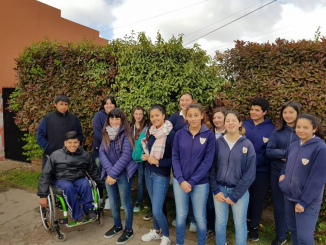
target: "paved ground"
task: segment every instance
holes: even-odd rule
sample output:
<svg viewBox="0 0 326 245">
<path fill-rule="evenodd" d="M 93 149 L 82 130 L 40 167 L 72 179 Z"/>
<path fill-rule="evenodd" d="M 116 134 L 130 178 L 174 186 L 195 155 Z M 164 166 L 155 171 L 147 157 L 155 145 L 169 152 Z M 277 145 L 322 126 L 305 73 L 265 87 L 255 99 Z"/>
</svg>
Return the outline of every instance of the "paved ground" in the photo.
<svg viewBox="0 0 326 245">
<path fill-rule="evenodd" d="M 39 213 L 38 202 L 39 198 L 33 193 L 23 190 L 0 187 L 0 245 L 46 244 L 62 244 L 55 241 L 55 233 L 48 233 L 43 227 Z M 117 237 L 110 239 L 104 239 L 104 233 L 113 226 L 113 221 L 108 212 L 104 218 L 104 223 L 103 227 L 99 227 L 96 222 L 72 228 L 62 226 L 62 231 L 66 233 L 67 239 L 63 244 L 77 244 L 81 245 L 85 244 L 116 244 Z M 144 222 L 139 214 L 134 220 L 134 237 L 126 244 L 134 245 L 139 244 L 158 245 L 161 241 L 149 242 L 142 242 L 140 239 L 143 234 L 147 233 L 152 224 L 152 221 Z M 0 171 L 6 170 L 26 165 L 26 163 L 8 161 L 0 162 Z M 184 244 L 191 245 L 196 245 L 195 241 L 186 240 Z M 172 244 L 175 244 L 175 236 L 171 236 Z M 171 234 L 175 234 L 175 229 L 171 227 Z M 194 234 L 190 234 L 192 239 L 195 240 Z"/>
</svg>

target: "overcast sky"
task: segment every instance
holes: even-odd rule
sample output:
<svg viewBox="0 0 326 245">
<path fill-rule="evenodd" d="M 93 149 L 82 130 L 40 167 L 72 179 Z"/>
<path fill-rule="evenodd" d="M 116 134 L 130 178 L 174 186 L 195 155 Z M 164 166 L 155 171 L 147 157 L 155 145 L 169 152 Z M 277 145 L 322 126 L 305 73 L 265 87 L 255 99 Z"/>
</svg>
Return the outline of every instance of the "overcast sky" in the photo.
<svg viewBox="0 0 326 245">
<path fill-rule="evenodd" d="M 159 30 L 166 41 L 174 35 L 184 34 L 184 43 L 189 48 L 195 43 L 199 43 L 202 49 L 207 50 L 208 54 L 213 55 L 215 50 L 223 51 L 234 46 L 234 40 L 240 40 L 260 42 L 272 42 L 278 37 L 291 40 L 306 39 L 313 39 L 316 30 L 320 25 L 322 34 L 326 36 L 326 0 L 280 0 L 276 1 L 270 0 L 38 0 L 61 10 L 62 17 L 100 31 L 100 36 L 109 40 L 130 35 L 132 30 L 139 32 L 143 31 L 154 41 Z M 239 18 L 265 5 L 266 6 L 236 21 Z M 221 27 L 233 21 L 235 22 L 223 27 Z M 213 32 L 205 36 L 208 32 Z"/>
</svg>

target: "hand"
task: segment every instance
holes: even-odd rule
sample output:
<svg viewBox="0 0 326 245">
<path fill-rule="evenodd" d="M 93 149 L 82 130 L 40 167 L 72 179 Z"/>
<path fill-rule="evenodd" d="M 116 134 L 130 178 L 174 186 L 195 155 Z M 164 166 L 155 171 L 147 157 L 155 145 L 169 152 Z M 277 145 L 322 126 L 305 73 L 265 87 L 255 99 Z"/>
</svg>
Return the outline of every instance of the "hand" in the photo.
<svg viewBox="0 0 326 245">
<path fill-rule="evenodd" d="M 116 183 L 116 179 L 114 179 L 108 175 L 106 179 L 106 182 L 110 185 L 112 185 Z"/>
<path fill-rule="evenodd" d="M 142 160 L 144 161 L 148 161 L 147 160 L 149 156 L 150 155 L 144 154 L 142 156 Z"/>
<path fill-rule="evenodd" d="M 225 202 L 231 205 L 234 205 L 235 204 L 228 196 L 225 200 Z"/>
<path fill-rule="evenodd" d="M 279 182 L 283 181 L 285 178 L 285 174 L 281 175 L 279 178 Z"/>
<path fill-rule="evenodd" d="M 190 184 L 186 181 L 183 181 L 180 185 L 180 186 L 184 192 L 188 193 L 191 192 L 192 188 Z"/>
<path fill-rule="evenodd" d="M 226 200 L 224 194 L 221 192 L 219 192 L 219 193 L 215 195 L 215 199 L 220 202 L 225 202 Z"/>
<path fill-rule="evenodd" d="M 47 199 L 48 198 L 40 198 L 39 203 L 42 207 L 46 208 L 48 204 Z"/>
<path fill-rule="evenodd" d="M 286 162 L 286 159 L 284 158 L 280 160 L 282 160 L 282 161 Z"/>
<path fill-rule="evenodd" d="M 298 202 L 295 207 L 295 212 L 299 213 L 303 213 L 305 209 L 306 208 L 302 207 Z"/>
<path fill-rule="evenodd" d="M 159 162 L 155 157 L 149 156 L 148 156 L 147 160 L 149 164 L 154 165 L 156 165 L 158 167 Z"/>
</svg>

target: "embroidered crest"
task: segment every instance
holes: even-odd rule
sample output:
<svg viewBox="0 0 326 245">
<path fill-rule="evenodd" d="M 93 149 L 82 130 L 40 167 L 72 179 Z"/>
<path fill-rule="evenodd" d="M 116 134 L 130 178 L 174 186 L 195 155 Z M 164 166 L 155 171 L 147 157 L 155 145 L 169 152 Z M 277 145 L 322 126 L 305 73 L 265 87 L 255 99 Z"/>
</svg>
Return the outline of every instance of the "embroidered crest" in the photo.
<svg viewBox="0 0 326 245">
<path fill-rule="evenodd" d="M 268 142 L 269 138 L 263 137 L 263 142 L 266 143 Z"/>
<path fill-rule="evenodd" d="M 200 142 L 203 146 L 204 142 L 205 144 L 206 138 L 201 138 L 200 136 Z"/>
<path fill-rule="evenodd" d="M 303 165 L 307 165 L 309 163 L 309 159 L 307 159 L 303 158 L 302 161 L 302 162 Z"/>
<path fill-rule="evenodd" d="M 242 150 L 245 155 L 248 151 L 248 148 L 247 147 L 243 147 L 243 149 Z"/>
</svg>

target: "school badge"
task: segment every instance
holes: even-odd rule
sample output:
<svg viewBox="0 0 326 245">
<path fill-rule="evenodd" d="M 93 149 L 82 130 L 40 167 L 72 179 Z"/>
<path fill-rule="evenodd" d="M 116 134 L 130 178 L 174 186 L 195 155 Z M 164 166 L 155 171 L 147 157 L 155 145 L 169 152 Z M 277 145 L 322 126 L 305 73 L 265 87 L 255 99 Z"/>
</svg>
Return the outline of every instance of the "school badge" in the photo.
<svg viewBox="0 0 326 245">
<path fill-rule="evenodd" d="M 248 152 L 248 148 L 247 147 L 243 147 L 242 152 L 243 150 L 243 154 L 246 154 Z"/>
<path fill-rule="evenodd" d="M 263 137 L 263 142 L 266 143 L 268 142 L 269 138 Z"/>
<path fill-rule="evenodd" d="M 309 159 L 307 159 L 303 158 L 302 161 L 302 162 L 303 165 L 307 165 L 309 163 Z"/>
<path fill-rule="evenodd" d="M 200 142 L 203 146 L 204 142 L 205 144 L 206 138 L 201 138 L 200 136 Z"/>
</svg>

